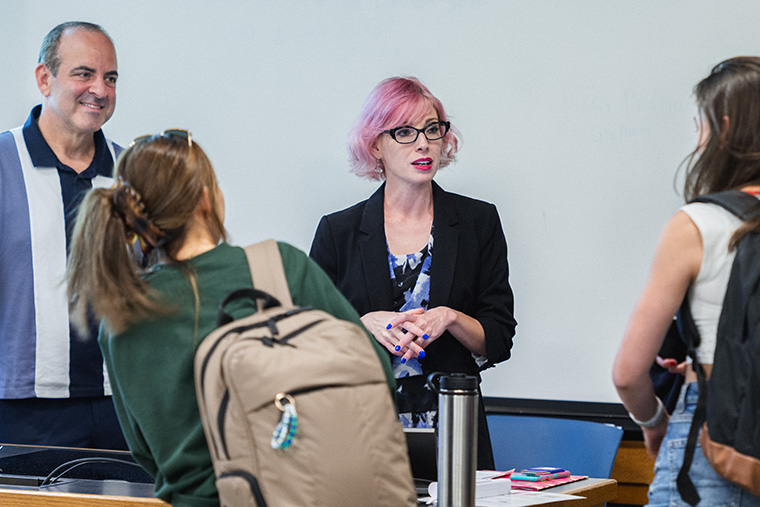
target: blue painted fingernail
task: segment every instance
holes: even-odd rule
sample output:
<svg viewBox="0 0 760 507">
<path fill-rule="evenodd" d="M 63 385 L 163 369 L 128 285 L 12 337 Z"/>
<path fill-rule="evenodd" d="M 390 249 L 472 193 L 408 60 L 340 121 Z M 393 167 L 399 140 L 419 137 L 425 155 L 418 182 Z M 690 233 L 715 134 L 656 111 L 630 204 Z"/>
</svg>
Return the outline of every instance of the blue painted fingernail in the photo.
<svg viewBox="0 0 760 507">
<path fill-rule="evenodd" d="M 425 357 L 426 355 L 424 351 L 420 351 L 418 355 L 418 358 L 421 359 Z"/>
<path fill-rule="evenodd" d="M 400 346 L 398 344 L 396 347 L 395 345 L 395 350 L 398 351 L 400 350 Z"/>
<path fill-rule="evenodd" d="M 402 364 L 406 362 L 406 358 L 402 358 L 401 361 Z"/>
<path fill-rule="evenodd" d="M 427 334 L 423 334 L 422 337 L 425 341 L 426 340 L 429 338 L 429 335 Z"/>
<path fill-rule="evenodd" d="M 392 325 L 389 323 L 386 327 L 386 329 L 391 329 Z"/>
</svg>

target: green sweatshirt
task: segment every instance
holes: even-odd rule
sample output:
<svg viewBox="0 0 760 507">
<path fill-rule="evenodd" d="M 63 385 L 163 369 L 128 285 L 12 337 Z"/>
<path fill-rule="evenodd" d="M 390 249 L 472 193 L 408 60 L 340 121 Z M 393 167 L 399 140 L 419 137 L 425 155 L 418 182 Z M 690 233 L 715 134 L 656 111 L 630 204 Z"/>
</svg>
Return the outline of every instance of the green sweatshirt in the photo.
<svg viewBox="0 0 760 507">
<path fill-rule="evenodd" d="M 212 466 L 197 405 L 193 371 L 194 353 L 198 343 L 215 328 L 219 303 L 234 289 L 253 287 L 244 249 L 223 243 L 212 250 L 185 262 L 195 272 L 200 302 L 197 334 L 195 330 L 195 302 L 190 281 L 178 264 L 159 265 L 146 277 L 151 287 L 174 309 L 171 313 L 137 323 L 119 335 L 110 336 L 102 332 L 99 339 L 113 391 L 113 399 L 124 434 L 134 458 L 155 480 L 155 495 L 176 507 L 215 507 L 219 505 Z M 323 310 L 341 319 L 361 324 L 357 313 L 320 268 L 301 251 L 285 243 L 278 243 L 294 304 Z M 248 301 L 236 301 L 225 308 L 236 320 L 255 312 L 255 303 Z M 375 339 L 368 334 L 386 374 L 391 393 L 395 387 L 387 355 Z"/>
</svg>

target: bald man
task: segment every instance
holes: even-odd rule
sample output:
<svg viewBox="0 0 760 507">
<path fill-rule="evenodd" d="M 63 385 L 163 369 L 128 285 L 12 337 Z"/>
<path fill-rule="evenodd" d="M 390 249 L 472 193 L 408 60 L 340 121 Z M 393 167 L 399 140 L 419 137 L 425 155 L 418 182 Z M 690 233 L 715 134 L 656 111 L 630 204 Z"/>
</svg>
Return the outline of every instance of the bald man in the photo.
<svg viewBox="0 0 760 507">
<path fill-rule="evenodd" d="M 70 325 L 63 281 L 69 241 L 78 205 L 86 191 L 95 186 L 110 186 L 113 165 L 121 148 L 105 138 L 101 128 L 111 117 L 115 108 L 117 74 L 117 60 L 113 42 L 100 26 L 84 22 L 69 22 L 56 26 L 44 39 L 35 71 L 37 85 L 42 95 L 42 104 L 34 106 L 24 126 L 0 133 L 0 309 L 0 443 L 9 443 L 121 449 L 126 447 L 112 404 L 110 387 L 97 341 L 98 322 L 91 322 L 90 336 L 80 336 Z"/>
</svg>

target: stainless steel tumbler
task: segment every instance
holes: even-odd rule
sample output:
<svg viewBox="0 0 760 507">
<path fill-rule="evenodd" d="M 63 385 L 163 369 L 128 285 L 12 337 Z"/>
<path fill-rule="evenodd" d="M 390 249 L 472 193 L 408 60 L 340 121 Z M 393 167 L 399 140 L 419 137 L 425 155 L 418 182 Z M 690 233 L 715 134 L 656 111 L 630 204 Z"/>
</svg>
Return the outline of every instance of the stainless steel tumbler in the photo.
<svg viewBox="0 0 760 507">
<path fill-rule="evenodd" d="M 475 493 L 477 446 L 477 417 L 478 405 L 476 377 L 462 374 L 448 374 L 432 373 L 428 381 L 435 389 L 435 378 L 439 378 L 438 393 L 439 398 L 438 447 L 438 507 L 475 507 Z"/>
</svg>

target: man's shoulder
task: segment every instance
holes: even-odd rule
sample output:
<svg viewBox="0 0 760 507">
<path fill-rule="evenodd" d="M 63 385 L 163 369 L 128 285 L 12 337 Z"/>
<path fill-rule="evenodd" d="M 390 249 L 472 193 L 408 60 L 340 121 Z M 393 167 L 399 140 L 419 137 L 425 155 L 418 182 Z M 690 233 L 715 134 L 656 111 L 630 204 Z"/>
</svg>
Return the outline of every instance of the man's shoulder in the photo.
<svg viewBox="0 0 760 507">
<path fill-rule="evenodd" d="M 94 133 L 94 140 L 96 145 L 101 143 L 105 143 L 109 148 L 113 147 L 116 151 L 123 151 L 124 148 L 114 141 L 112 138 L 108 136 L 105 130 L 102 128 Z"/>
<path fill-rule="evenodd" d="M 101 129 L 96 135 L 95 140 L 96 143 L 101 142 L 105 142 L 106 146 L 113 149 L 117 155 L 125 149 L 122 146 L 106 135 L 105 131 Z"/>
<path fill-rule="evenodd" d="M 106 137 L 103 131 L 99 130 L 95 135 L 96 152 L 92 164 L 95 168 L 96 172 L 99 176 L 112 177 L 113 169 L 114 166 L 124 148 L 111 139 Z"/>
<path fill-rule="evenodd" d="M 0 149 L 5 150 L 11 149 L 16 150 L 16 144 L 14 136 L 12 130 L 7 130 L 0 133 Z"/>
<path fill-rule="evenodd" d="M 106 144 L 109 149 L 109 151 L 112 155 L 112 163 L 109 167 L 113 168 L 121 154 L 125 149 L 120 145 L 111 139 L 109 138 L 105 138 Z M 108 175 L 110 178 L 111 174 L 109 171 Z"/>
<path fill-rule="evenodd" d="M 20 166 L 20 163 L 16 141 L 12 131 L 8 130 L 0 133 L 0 167 L 10 164 L 15 164 Z"/>
</svg>

